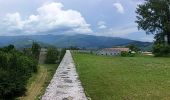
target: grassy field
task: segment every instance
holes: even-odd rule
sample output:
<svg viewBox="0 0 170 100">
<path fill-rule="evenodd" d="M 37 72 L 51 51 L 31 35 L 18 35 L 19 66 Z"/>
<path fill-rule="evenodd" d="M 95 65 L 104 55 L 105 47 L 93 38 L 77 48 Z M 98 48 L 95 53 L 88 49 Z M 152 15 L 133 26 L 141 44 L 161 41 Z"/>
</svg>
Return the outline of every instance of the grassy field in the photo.
<svg viewBox="0 0 170 100">
<path fill-rule="evenodd" d="M 30 79 L 28 83 L 27 89 L 28 89 L 25 96 L 18 98 L 21 100 L 39 100 L 42 95 L 44 94 L 45 90 L 54 74 L 58 66 L 57 64 L 42 64 L 38 66 L 40 67 L 39 68 L 38 73 L 34 74 Z"/>
<path fill-rule="evenodd" d="M 170 100 L 170 58 L 165 58 L 143 57 L 113 57 L 99 56 L 87 54 L 82 54 L 74 53 L 73 55 L 75 62 L 77 66 L 77 70 L 80 76 L 80 80 L 81 80 L 87 94 L 89 96 L 94 100 Z"/>
</svg>

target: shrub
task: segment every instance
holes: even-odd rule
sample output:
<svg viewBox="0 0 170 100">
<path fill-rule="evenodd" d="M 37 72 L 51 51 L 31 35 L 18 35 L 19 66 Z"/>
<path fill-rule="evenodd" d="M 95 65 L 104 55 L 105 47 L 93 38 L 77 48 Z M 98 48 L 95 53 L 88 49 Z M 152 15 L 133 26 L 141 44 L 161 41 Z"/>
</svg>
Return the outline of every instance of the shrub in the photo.
<svg viewBox="0 0 170 100">
<path fill-rule="evenodd" d="M 46 61 L 44 61 L 48 64 L 52 64 L 56 63 L 57 60 L 60 60 L 58 59 L 59 57 L 59 52 L 56 48 L 52 47 L 50 48 L 48 48 L 46 56 Z"/>
<path fill-rule="evenodd" d="M 60 54 L 60 62 L 62 60 L 66 52 L 66 48 L 62 48 L 64 49 L 61 49 Z"/>
<path fill-rule="evenodd" d="M 13 98 L 23 94 L 24 92 L 25 94 L 26 88 L 27 80 L 31 77 L 32 73 L 37 71 L 37 60 L 36 60 L 33 58 L 27 56 L 16 50 L 6 49 L 6 47 L 4 52 L 4 48 L 0 50 L 0 99 L 13 99 Z M 12 47 L 11 45 L 10 47 Z"/>
<path fill-rule="evenodd" d="M 153 48 L 153 54 L 157 57 L 169 57 L 170 55 L 170 46 L 169 45 L 161 44 L 155 44 Z"/>
<path fill-rule="evenodd" d="M 31 50 L 32 52 L 32 56 L 36 59 L 38 60 L 39 58 L 39 56 L 41 48 L 39 44 L 35 42 L 33 42 Z"/>
<path fill-rule="evenodd" d="M 130 52 L 127 52 L 123 51 L 122 53 L 121 51 L 121 56 L 124 57 L 134 57 L 136 55 Z"/>
</svg>

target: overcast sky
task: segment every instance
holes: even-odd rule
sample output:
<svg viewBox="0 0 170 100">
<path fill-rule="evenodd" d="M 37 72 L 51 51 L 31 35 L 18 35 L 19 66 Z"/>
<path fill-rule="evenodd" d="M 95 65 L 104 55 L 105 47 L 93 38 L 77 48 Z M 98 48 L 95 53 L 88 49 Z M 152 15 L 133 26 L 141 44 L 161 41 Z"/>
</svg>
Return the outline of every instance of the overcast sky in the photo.
<svg viewBox="0 0 170 100">
<path fill-rule="evenodd" d="M 15 35 L 48 34 L 76 34 L 88 34 L 104 36 L 117 37 L 129 38 L 129 39 L 145 41 L 152 41 L 154 37 L 150 35 L 146 35 L 144 31 L 138 31 L 137 26 L 135 22 L 136 16 L 135 12 L 137 5 L 143 3 L 143 0 L 0 0 L 0 36 L 5 35 Z"/>
</svg>

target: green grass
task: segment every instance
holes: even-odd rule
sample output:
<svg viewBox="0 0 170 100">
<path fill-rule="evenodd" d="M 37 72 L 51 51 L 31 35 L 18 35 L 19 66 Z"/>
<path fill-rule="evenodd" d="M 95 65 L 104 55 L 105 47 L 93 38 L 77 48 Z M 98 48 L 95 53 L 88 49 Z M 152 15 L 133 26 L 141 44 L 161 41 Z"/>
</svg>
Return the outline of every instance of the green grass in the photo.
<svg viewBox="0 0 170 100">
<path fill-rule="evenodd" d="M 170 58 L 165 58 L 143 57 L 115 57 L 99 56 L 87 54 L 83 54 L 75 53 L 73 55 L 75 62 L 77 66 L 77 70 L 80 76 L 80 79 L 85 90 L 88 96 L 89 96 L 94 100 L 170 100 Z"/>
<path fill-rule="evenodd" d="M 46 88 L 51 80 L 58 66 L 57 64 L 41 64 L 40 66 L 39 64 L 38 72 L 31 77 L 28 82 L 26 95 L 19 98 L 21 100 L 39 100 L 44 93 L 46 89 Z"/>
</svg>

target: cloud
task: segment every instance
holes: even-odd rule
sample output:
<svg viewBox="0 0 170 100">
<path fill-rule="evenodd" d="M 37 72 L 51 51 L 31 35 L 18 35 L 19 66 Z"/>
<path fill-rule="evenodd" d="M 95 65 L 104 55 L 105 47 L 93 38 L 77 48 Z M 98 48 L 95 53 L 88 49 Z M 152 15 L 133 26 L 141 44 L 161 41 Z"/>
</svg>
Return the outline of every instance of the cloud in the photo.
<svg viewBox="0 0 170 100">
<path fill-rule="evenodd" d="M 103 21 L 99 21 L 97 24 L 99 29 L 106 29 L 107 27 L 105 22 Z"/>
<path fill-rule="evenodd" d="M 112 5 L 116 8 L 117 12 L 123 14 L 124 12 L 124 8 L 121 3 L 115 3 Z"/>
<path fill-rule="evenodd" d="M 33 14 L 29 16 L 27 16 L 27 18 L 23 20 L 19 12 L 7 14 L 5 18 L 2 20 L 1 21 L 1 28 L 0 28 L 3 32 L 0 31 L 0 34 L 5 34 L 9 33 L 14 35 L 21 34 L 37 34 L 46 33 L 51 32 L 58 33 L 56 32 L 69 33 L 90 33 L 93 31 L 90 29 L 90 25 L 88 24 L 80 13 L 80 12 L 70 9 L 67 10 L 63 9 L 64 7 L 61 3 L 55 2 L 50 2 L 52 3 L 45 4 L 37 9 L 37 14 Z"/>
</svg>

